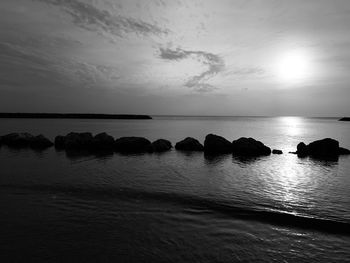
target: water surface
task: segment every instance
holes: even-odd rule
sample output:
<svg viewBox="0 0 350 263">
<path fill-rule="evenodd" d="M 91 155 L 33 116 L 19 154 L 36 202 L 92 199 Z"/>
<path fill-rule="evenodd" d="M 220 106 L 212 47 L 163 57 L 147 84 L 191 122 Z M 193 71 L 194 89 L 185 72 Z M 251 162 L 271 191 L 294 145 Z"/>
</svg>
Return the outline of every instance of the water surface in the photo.
<svg viewBox="0 0 350 263">
<path fill-rule="evenodd" d="M 57 151 L 53 148 L 40 152 L 29 150 L 15 150 L 1 147 L 0 206 L 1 257 L 18 261 L 36 260 L 43 261 L 88 261 L 165 262 L 339 262 L 350 261 L 350 234 L 344 229 L 350 225 L 350 157 L 340 157 L 338 161 L 321 161 L 308 158 L 301 159 L 286 152 L 294 151 L 299 141 L 309 142 L 326 137 L 336 138 L 343 147 L 350 148 L 350 124 L 333 120 L 290 117 L 278 118 L 226 117 L 222 118 L 206 117 L 156 117 L 152 120 L 58 120 L 0 119 L 0 134 L 19 131 L 46 135 L 52 139 L 59 134 L 65 134 L 71 131 L 107 132 L 115 137 L 126 136 L 143 136 L 151 140 L 162 138 L 175 142 L 190 135 L 202 141 L 207 133 L 216 133 L 232 140 L 244 136 L 250 136 L 263 141 L 268 146 L 283 150 L 285 154 L 252 159 L 238 159 L 231 155 L 207 156 L 202 153 L 184 153 L 173 150 L 163 154 L 120 155 L 114 154 L 105 156 L 75 155 Z"/>
</svg>

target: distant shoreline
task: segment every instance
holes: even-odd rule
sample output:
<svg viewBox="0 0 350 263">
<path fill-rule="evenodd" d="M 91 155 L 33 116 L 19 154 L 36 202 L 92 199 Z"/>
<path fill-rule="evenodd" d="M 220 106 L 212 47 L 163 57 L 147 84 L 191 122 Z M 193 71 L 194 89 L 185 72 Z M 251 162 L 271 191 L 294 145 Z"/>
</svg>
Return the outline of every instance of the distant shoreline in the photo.
<svg viewBox="0 0 350 263">
<path fill-rule="evenodd" d="M 53 119 L 152 119 L 152 117 L 148 115 L 144 115 L 122 114 L 105 114 L 73 113 L 0 113 L 0 118 L 20 118 Z"/>
</svg>

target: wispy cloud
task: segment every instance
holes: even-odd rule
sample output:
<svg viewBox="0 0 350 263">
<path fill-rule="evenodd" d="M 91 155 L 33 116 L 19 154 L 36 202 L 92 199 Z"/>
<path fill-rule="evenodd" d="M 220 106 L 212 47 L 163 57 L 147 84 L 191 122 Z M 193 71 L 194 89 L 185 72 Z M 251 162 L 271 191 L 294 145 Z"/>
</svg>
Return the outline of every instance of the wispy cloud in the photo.
<svg viewBox="0 0 350 263">
<path fill-rule="evenodd" d="M 100 33 L 108 33 L 120 37 L 127 33 L 134 33 L 140 35 L 150 35 L 148 34 L 160 35 L 167 34 L 168 30 L 162 28 L 156 25 L 137 19 L 116 14 L 111 14 L 109 11 L 100 9 L 91 4 L 84 2 L 68 0 L 35 0 L 59 7 L 73 18 L 73 23 L 78 26 L 91 31 L 103 31 Z"/>
<path fill-rule="evenodd" d="M 51 49 L 38 51 L 38 50 L 25 45 L 19 41 L 15 43 L 0 43 L 0 64 L 5 66 L 0 66 L 1 71 L 7 73 L 0 77 L 1 84 L 5 84 L 18 85 L 15 83 L 21 83 L 24 85 L 22 78 L 26 78 L 27 82 L 33 85 L 46 85 L 53 82 L 60 83 L 64 86 L 71 87 L 96 88 L 111 86 L 114 82 L 120 78 L 115 67 L 90 63 L 70 57 L 56 55 Z M 38 42 L 39 46 L 43 46 L 45 43 Z"/>
<path fill-rule="evenodd" d="M 215 89 L 215 87 L 205 82 L 206 81 L 213 76 L 224 70 L 225 66 L 223 59 L 218 55 L 212 53 L 201 51 L 190 51 L 179 48 L 174 49 L 168 48 L 160 48 L 160 58 L 167 60 L 180 60 L 192 57 L 204 65 L 207 66 L 207 70 L 204 71 L 200 74 L 192 77 L 183 84 L 187 87 L 192 88 L 200 92 L 207 92 L 211 91 Z"/>
</svg>

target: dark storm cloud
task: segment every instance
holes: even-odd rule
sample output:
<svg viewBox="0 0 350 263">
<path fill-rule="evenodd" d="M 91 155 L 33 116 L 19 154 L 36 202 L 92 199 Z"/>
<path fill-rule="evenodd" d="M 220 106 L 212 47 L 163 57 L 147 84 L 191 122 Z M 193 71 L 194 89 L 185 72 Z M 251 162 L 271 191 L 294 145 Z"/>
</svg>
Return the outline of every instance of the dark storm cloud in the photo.
<svg viewBox="0 0 350 263">
<path fill-rule="evenodd" d="M 160 48 L 160 58 L 167 60 L 179 60 L 187 58 L 192 57 L 204 65 L 206 65 L 208 69 L 198 75 L 192 77 L 184 84 L 186 87 L 193 88 L 198 91 L 203 92 L 203 91 L 208 92 L 216 89 L 211 85 L 203 82 L 222 71 L 225 67 L 223 59 L 219 56 L 215 54 L 207 52 L 201 51 L 190 51 L 184 50 L 180 48 L 173 49 L 169 48 Z"/>
<path fill-rule="evenodd" d="M 143 21 L 141 20 L 123 16 L 119 15 L 113 15 L 108 11 L 99 9 L 91 4 L 86 3 L 77 1 L 69 0 L 36 0 L 59 7 L 73 18 L 73 22 L 78 26 L 91 31 L 97 31 L 101 30 L 116 36 L 121 36 L 126 33 L 134 33 L 142 35 L 154 34 L 157 35 L 167 34 L 168 31 L 157 26 Z"/>
</svg>

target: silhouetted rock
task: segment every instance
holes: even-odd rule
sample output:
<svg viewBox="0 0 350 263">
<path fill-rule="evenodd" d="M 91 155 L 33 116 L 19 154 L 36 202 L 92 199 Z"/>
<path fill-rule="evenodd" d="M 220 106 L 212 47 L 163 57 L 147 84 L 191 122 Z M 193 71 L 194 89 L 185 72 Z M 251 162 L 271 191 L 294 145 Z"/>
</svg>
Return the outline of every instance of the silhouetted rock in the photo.
<svg viewBox="0 0 350 263">
<path fill-rule="evenodd" d="M 78 150 L 83 149 L 92 149 L 94 146 L 94 139 L 91 133 L 87 132 L 81 133 L 72 132 L 64 136 L 57 136 L 55 139 L 55 144 L 56 148 L 61 148 L 74 150 L 74 149 Z"/>
<path fill-rule="evenodd" d="M 304 142 L 300 142 L 297 146 L 297 151 L 295 153 L 299 155 L 297 156 L 301 156 L 301 157 L 309 155 L 308 154 L 308 148 L 306 144 Z"/>
<path fill-rule="evenodd" d="M 340 119 L 338 120 L 340 121 L 350 121 L 350 117 L 344 117 Z"/>
<path fill-rule="evenodd" d="M 345 148 L 339 147 L 339 155 L 349 155 L 350 154 L 350 150 Z"/>
<path fill-rule="evenodd" d="M 271 149 L 263 144 L 263 143 L 252 138 L 247 138 L 243 137 L 232 142 L 232 151 L 234 155 L 243 156 L 259 156 L 270 155 L 271 153 Z"/>
<path fill-rule="evenodd" d="M 30 142 L 33 138 L 33 135 L 32 135 L 28 133 L 12 133 L 2 136 L 2 143 L 10 147 L 28 147 L 30 143 Z"/>
<path fill-rule="evenodd" d="M 86 149 L 93 148 L 94 144 L 93 138 L 92 134 L 88 132 L 80 133 L 70 132 L 65 138 L 65 148 L 68 149 Z"/>
<path fill-rule="evenodd" d="M 306 156 L 310 156 L 318 158 L 330 158 L 345 154 L 350 154 L 350 151 L 347 149 L 339 147 L 339 142 L 336 140 L 329 138 L 325 138 L 325 139 L 314 141 L 307 145 L 306 144 L 302 142 L 298 144 L 296 153 L 301 157 Z"/>
<path fill-rule="evenodd" d="M 114 138 L 106 133 L 104 132 L 102 133 L 100 133 L 94 136 L 93 141 L 93 146 L 95 149 L 99 149 L 103 150 L 112 149 L 114 148 Z"/>
<path fill-rule="evenodd" d="M 272 154 L 283 154 L 283 152 L 282 151 L 277 149 L 273 149 L 272 152 Z"/>
<path fill-rule="evenodd" d="M 183 140 L 179 142 L 176 143 L 175 148 L 175 149 L 183 151 L 203 151 L 204 149 L 203 145 L 197 140 L 191 137 L 188 137 Z"/>
<path fill-rule="evenodd" d="M 152 151 L 157 152 L 162 152 L 170 150 L 172 147 L 172 145 L 170 141 L 163 139 L 158 139 L 152 143 Z"/>
<path fill-rule="evenodd" d="M 33 137 L 30 142 L 30 147 L 40 149 L 42 149 L 50 147 L 54 145 L 52 141 L 49 140 L 49 139 L 42 135 L 38 135 L 38 136 Z"/>
<path fill-rule="evenodd" d="M 120 138 L 115 140 L 114 146 L 116 151 L 121 152 L 131 153 L 134 152 L 147 152 L 151 150 L 151 142 L 145 138 L 141 137 L 122 137 Z"/>
<path fill-rule="evenodd" d="M 60 149 L 64 149 L 65 145 L 65 136 L 63 136 L 59 135 L 55 137 L 54 143 L 56 148 Z"/>
<path fill-rule="evenodd" d="M 207 153 L 228 153 L 232 152 L 232 146 L 230 142 L 231 141 L 229 141 L 223 137 L 213 134 L 208 134 L 205 139 L 204 144 L 204 151 Z"/>
<path fill-rule="evenodd" d="M 335 156 L 339 154 L 339 142 L 333 139 L 330 138 L 326 138 L 321 140 L 315 141 L 311 143 L 307 146 L 309 154 L 315 156 Z"/>
<path fill-rule="evenodd" d="M 14 147 L 21 148 L 25 147 L 38 148 L 47 148 L 53 145 L 53 143 L 48 139 L 42 135 L 34 136 L 28 133 L 10 133 L 12 134 L 8 134 L 1 137 L 2 144 L 6 145 L 10 147 Z"/>
</svg>

